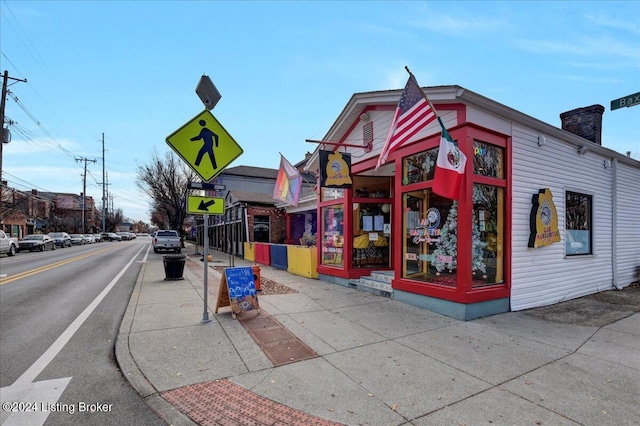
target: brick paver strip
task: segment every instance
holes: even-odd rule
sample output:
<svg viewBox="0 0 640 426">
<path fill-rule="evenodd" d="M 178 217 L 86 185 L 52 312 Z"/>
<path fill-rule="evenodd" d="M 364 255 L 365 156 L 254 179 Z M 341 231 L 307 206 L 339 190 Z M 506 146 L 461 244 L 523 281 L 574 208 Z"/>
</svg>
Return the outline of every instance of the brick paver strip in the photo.
<svg viewBox="0 0 640 426">
<path fill-rule="evenodd" d="M 239 321 L 269 359 L 275 366 L 279 366 L 295 362 L 311 359 L 319 356 L 312 349 L 284 327 L 281 323 L 263 310 L 261 310 L 258 316 L 243 319 L 239 317 Z M 191 272 L 195 274 L 197 278 L 204 279 L 203 266 L 193 261 L 189 261 L 187 266 Z M 218 289 L 220 282 L 212 283 L 209 277 L 209 293 L 217 294 Z"/>
<path fill-rule="evenodd" d="M 340 426 L 341 424 L 307 414 L 263 397 L 225 379 L 221 379 L 188 386 L 165 392 L 161 395 L 175 407 L 200 425 L 265 426 L 274 426 L 278 425 L 287 426 L 297 425 L 302 426 L 318 425 L 325 426 Z"/>
</svg>

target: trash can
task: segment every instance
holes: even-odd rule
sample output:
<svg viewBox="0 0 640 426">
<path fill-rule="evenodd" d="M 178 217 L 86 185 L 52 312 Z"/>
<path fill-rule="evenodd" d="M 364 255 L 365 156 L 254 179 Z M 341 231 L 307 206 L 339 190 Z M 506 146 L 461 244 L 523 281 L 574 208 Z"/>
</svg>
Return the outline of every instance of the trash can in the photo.
<svg viewBox="0 0 640 426">
<path fill-rule="evenodd" d="M 163 262 L 165 273 L 165 280 L 171 281 L 176 280 L 182 280 L 186 256 L 182 254 L 177 254 L 173 255 L 163 255 Z"/>
</svg>

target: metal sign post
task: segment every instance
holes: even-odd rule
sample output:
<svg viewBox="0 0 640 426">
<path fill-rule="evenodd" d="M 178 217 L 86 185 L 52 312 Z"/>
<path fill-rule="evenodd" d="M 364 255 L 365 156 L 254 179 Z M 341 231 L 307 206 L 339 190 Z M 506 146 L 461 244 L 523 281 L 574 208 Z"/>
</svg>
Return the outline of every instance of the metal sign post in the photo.
<svg viewBox="0 0 640 426">
<path fill-rule="evenodd" d="M 204 74 L 196 88 L 196 93 L 204 104 L 206 109 L 166 138 L 166 142 L 204 182 L 188 182 L 188 189 L 215 190 L 224 190 L 226 186 L 209 183 L 217 176 L 233 161 L 242 154 L 243 150 L 213 115 L 210 111 L 217 103 L 221 97 L 219 92 L 209 77 Z M 209 245 L 208 226 L 209 214 L 221 215 L 225 213 L 224 199 L 206 196 L 196 196 L 190 195 L 187 201 L 187 212 L 194 214 L 203 214 L 204 219 L 203 228 L 204 298 L 204 309 L 202 323 L 210 322 L 208 310 L 208 267 Z"/>
<path fill-rule="evenodd" d="M 208 251 L 209 247 L 208 234 L 208 223 L 209 215 L 205 213 L 204 218 L 203 230 L 204 232 L 204 246 L 203 250 L 204 270 L 204 309 L 202 323 L 207 323 L 211 321 L 209 317 L 208 308 Z"/>
</svg>

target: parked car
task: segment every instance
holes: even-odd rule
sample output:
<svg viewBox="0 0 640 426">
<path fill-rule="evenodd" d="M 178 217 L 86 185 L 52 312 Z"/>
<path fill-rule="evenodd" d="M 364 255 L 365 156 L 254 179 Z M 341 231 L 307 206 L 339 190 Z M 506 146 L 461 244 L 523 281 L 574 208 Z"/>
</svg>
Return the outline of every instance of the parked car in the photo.
<svg viewBox="0 0 640 426">
<path fill-rule="evenodd" d="M 98 243 L 103 241 L 103 237 L 101 233 L 97 233 L 93 235 L 95 242 Z"/>
<path fill-rule="evenodd" d="M 103 240 L 108 241 L 121 241 L 122 239 L 120 236 L 115 233 L 110 232 L 108 233 L 102 233 Z"/>
<path fill-rule="evenodd" d="M 63 247 L 61 248 L 67 247 L 71 247 L 72 243 L 70 235 L 66 232 L 53 232 L 48 234 L 48 236 L 52 238 L 54 241 L 56 246 Z"/>
<path fill-rule="evenodd" d="M 8 256 L 14 256 L 17 250 L 18 245 L 17 240 L 18 239 L 7 236 L 4 232 L 0 230 L 0 253 L 7 253 Z"/>
<path fill-rule="evenodd" d="M 116 232 L 117 235 L 120 236 L 123 241 L 129 240 L 131 239 L 130 234 L 129 232 L 122 231 L 120 232 Z"/>
<path fill-rule="evenodd" d="M 31 234 L 26 236 L 18 242 L 18 247 L 16 251 L 44 251 L 48 249 L 55 250 L 56 246 L 55 242 L 52 238 L 47 235 L 41 234 Z"/>
<path fill-rule="evenodd" d="M 92 234 L 81 234 L 83 235 L 83 239 L 85 244 L 91 244 L 95 242 L 95 240 Z"/>
<path fill-rule="evenodd" d="M 71 234 L 70 237 L 71 237 L 71 241 L 73 245 L 81 245 L 85 244 L 84 237 L 82 234 Z"/>
<path fill-rule="evenodd" d="M 172 250 L 177 253 L 181 253 L 182 241 L 177 231 L 173 230 L 158 230 L 153 237 L 152 243 L 154 252 L 157 253 L 161 250 Z"/>
</svg>

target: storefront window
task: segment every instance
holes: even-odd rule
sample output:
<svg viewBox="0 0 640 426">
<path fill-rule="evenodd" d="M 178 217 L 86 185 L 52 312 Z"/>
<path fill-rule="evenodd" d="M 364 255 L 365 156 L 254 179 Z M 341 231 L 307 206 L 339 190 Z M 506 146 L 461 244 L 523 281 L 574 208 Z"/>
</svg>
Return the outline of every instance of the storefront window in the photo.
<svg viewBox="0 0 640 426">
<path fill-rule="evenodd" d="M 353 206 L 354 213 L 353 218 L 353 257 L 352 266 L 356 268 L 372 268 L 389 267 L 390 263 L 389 252 L 389 248 L 391 221 L 390 219 L 391 211 L 391 204 L 387 203 L 354 203 Z"/>
<path fill-rule="evenodd" d="M 407 192 L 403 197 L 403 233 L 404 237 L 402 277 L 409 279 L 456 287 L 457 251 L 457 202 L 444 198 L 432 193 L 430 189 Z"/>
<path fill-rule="evenodd" d="M 571 192 L 566 192 L 566 215 L 565 248 L 567 256 L 578 255 L 592 254 L 592 246 L 591 242 L 592 238 L 591 232 L 592 226 L 592 197 L 589 195 Z"/>
<path fill-rule="evenodd" d="M 330 206 L 322 208 L 322 212 L 323 236 L 321 244 L 322 254 L 322 265 L 333 266 L 342 268 L 344 263 L 344 214 L 342 206 Z"/>
<path fill-rule="evenodd" d="M 504 148 L 474 140 L 474 146 L 473 165 L 475 174 L 489 177 L 500 178 L 504 178 Z"/>
<path fill-rule="evenodd" d="M 344 198 L 344 189 L 338 188 L 323 187 L 321 191 L 321 201 L 327 201 L 340 199 Z"/>
<path fill-rule="evenodd" d="M 434 175 L 438 152 L 438 147 L 403 158 L 403 173 L 402 184 L 406 185 L 419 182 L 422 182 L 433 179 Z"/>
<path fill-rule="evenodd" d="M 473 287 L 503 283 L 503 263 L 504 255 L 503 251 L 504 243 L 504 188 L 487 185 L 475 184 L 473 192 L 473 216 L 472 239 L 472 259 Z"/>
</svg>

